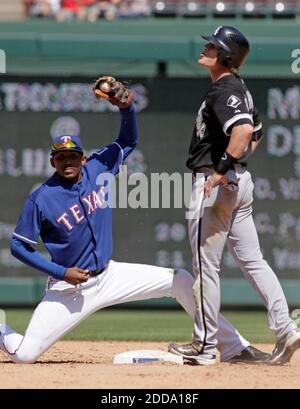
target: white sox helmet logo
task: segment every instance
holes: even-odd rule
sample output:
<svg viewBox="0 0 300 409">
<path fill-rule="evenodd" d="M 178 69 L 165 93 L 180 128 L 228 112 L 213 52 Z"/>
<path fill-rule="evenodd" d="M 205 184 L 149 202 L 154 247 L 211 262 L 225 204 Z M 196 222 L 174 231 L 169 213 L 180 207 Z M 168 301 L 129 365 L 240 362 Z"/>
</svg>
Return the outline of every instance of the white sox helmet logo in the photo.
<svg viewBox="0 0 300 409">
<path fill-rule="evenodd" d="M 216 31 L 212 34 L 215 36 L 217 35 L 220 30 L 221 30 L 223 26 L 219 26 L 214 30 Z"/>
</svg>

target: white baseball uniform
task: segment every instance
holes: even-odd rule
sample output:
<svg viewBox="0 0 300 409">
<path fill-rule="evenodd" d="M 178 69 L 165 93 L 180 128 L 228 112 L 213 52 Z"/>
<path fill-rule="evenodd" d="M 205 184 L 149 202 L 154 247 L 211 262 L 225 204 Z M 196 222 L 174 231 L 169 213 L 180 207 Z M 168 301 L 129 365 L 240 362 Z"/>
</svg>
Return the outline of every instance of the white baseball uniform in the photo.
<svg viewBox="0 0 300 409">
<path fill-rule="evenodd" d="M 0 349 L 8 354 L 12 361 L 16 363 L 33 363 L 56 342 L 83 320 L 96 311 L 112 305 L 133 301 L 164 297 L 176 298 L 193 320 L 195 313 L 195 307 L 193 290 L 194 278 L 185 270 L 176 270 L 146 265 L 114 262 L 110 261 L 108 266 L 104 272 L 98 276 L 90 278 L 86 283 L 73 286 L 65 282 L 49 278 L 44 297 L 35 310 L 24 336 L 17 333 L 7 325 L 1 325 Z M 223 316 L 219 314 L 219 330 L 217 334 L 222 361 L 226 361 L 246 348 L 249 344 Z"/>
</svg>

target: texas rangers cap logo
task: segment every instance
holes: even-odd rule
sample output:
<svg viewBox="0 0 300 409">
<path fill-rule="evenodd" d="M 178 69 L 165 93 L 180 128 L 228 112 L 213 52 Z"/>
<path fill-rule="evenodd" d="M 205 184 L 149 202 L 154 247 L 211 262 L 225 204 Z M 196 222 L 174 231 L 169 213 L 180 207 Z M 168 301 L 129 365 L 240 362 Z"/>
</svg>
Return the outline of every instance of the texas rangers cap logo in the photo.
<svg viewBox="0 0 300 409">
<path fill-rule="evenodd" d="M 71 136 L 62 136 L 61 139 L 62 140 L 65 145 L 67 142 L 72 140 Z"/>
<path fill-rule="evenodd" d="M 227 106 L 234 108 L 236 108 L 241 104 L 241 100 L 236 96 L 235 95 L 231 95 L 228 99 L 227 102 Z"/>
<path fill-rule="evenodd" d="M 51 147 L 51 154 L 64 150 L 75 150 L 80 152 L 83 153 L 83 150 L 80 138 L 77 136 L 66 135 L 62 135 L 55 138 L 53 145 Z"/>
</svg>

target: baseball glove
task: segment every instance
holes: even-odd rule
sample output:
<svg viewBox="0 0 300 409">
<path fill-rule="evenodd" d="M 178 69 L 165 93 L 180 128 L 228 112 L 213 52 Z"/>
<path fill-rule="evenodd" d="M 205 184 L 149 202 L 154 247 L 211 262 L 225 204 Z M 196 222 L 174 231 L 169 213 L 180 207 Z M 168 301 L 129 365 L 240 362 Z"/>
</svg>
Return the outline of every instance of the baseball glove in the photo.
<svg viewBox="0 0 300 409">
<path fill-rule="evenodd" d="M 108 76 L 104 76 L 98 78 L 95 82 L 93 88 L 94 95 L 98 98 L 102 98 L 108 101 L 112 104 L 117 106 L 120 108 L 126 108 L 130 106 L 132 98 L 132 91 L 128 87 L 128 83 L 126 82 L 117 81 L 114 77 Z"/>
</svg>

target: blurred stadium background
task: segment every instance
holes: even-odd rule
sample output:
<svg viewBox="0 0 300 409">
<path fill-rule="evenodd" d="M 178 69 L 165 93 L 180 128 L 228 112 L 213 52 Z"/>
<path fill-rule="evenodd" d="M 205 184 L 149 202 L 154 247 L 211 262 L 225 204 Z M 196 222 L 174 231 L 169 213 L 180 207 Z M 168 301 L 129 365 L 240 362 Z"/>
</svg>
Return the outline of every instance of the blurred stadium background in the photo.
<svg viewBox="0 0 300 409">
<path fill-rule="evenodd" d="M 210 80 L 205 71 L 198 67 L 196 62 L 203 43 L 199 34 L 211 33 L 216 26 L 224 24 L 236 26 L 250 38 L 251 52 L 242 73 L 261 112 L 264 125 L 264 139 L 250 166 L 255 183 L 254 215 L 264 254 L 280 279 L 291 307 L 298 307 L 300 297 L 300 157 L 300 18 L 300 1 L 173 1 L 15 0 L 0 0 L 0 121 L 1 125 L 0 148 L 0 306 L 34 305 L 41 296 L 45 280 L 41 274 L 26 267 L 10 256 L 9 243 L 11 234 L 28 193 L 50 175 L 48 151 L 53 135 L 61 132 L 79 133 L 88 151 L 109 142 L 118 131 L 119 117 L 107 104 L 95 102 L 91 93 L 91 84 L 99 74 L 110 74 L 129 81 L 135 91 L 141 143 L 128 161 L 129 172 L 186 172 L 185 162 L 194 120 L 202 98 L 209 86 Z M 191 268 L 191 256 L 186 229 L 185 208 L 163 209 L 116 209 L 114 219 L 114 260 Z M 262 307 L 261 302 L 225 250 L 222 271 L 222 306 L 247 307 Z M 175 305 L 167 300 L 158 300 L 138 305 L 169 306 Z"/>
</svg>

